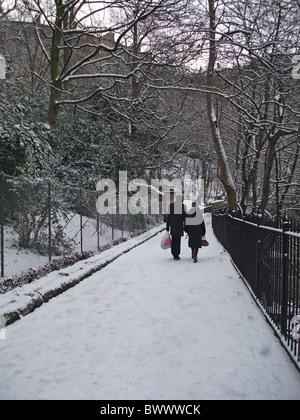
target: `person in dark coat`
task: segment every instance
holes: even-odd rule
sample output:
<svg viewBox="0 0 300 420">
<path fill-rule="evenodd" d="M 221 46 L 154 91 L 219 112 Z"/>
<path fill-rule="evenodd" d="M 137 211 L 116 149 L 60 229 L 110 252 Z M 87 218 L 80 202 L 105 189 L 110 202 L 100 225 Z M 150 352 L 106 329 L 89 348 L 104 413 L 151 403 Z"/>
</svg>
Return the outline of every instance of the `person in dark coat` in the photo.
<svg viewBox="0 0 300 420">
<path fill-rule="evenodd" d="M 172 241 L 171 248 L 171 252 L 175 260 L 180 260 L 181 242 L 181 238 L 184 234 L 184 227 L 186 214 L 185 209 L 181 195 L 176 197 L 174 202 L 170 204 L 166 224 L 167 224 L 166 229 L 170 233 Z"/>
<path fill-rule="evenodd" d="M 202 237 L 205 236 L 206 229 L 202 213 L 196 202 L 192 202 L 192 209 L 188 212 L 186 214 L 185 226 L 185 230 L 188 235 L 188 245 L 192 251 L 192 257 L 195 263 L 198 261 L 198 251 L 202 246 Z"/>
</svg>

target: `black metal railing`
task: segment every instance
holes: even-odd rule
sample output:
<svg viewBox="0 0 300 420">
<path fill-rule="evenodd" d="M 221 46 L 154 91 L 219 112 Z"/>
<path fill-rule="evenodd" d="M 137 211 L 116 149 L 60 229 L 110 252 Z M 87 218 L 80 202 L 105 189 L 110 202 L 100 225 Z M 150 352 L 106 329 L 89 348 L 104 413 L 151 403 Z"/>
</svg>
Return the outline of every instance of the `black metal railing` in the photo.
<svg viewBox="0 0 300 420">
<path fill-rule="evenodd" d="M 215 235 L 231 256 L 234 263 L 250 288 L 252 293 L 294 360 L 300 369 L 300 282 L 299 259 L 299 248 L 300 234 L 299 223 L 293 223 L 287 220 L 273 221 L 266 221 L 259 217 L 242 217 L 224 210 L 212 213 L 212 224 Z"/>
</svg>

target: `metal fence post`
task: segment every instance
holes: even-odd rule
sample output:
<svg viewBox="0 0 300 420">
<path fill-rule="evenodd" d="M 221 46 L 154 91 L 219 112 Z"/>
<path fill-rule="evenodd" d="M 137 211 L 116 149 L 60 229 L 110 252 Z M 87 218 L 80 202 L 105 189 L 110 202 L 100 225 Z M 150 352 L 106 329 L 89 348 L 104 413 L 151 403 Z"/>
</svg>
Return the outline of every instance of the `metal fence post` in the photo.
<svg viewBox="0 0 300 420">
<path fill-rule="evenodd" d="M 97 224 L 97 249 L 99 252 L 100 248 L 100 230 L 101 226 L 100 225 L 101 221 L 100 219 L 100 215 L 96 207 Z M 97 201 L 100 196 L 100 192 L 98 190 L 96 193 L 96 204 L 97 202 Z"/>
<path fill-rule="evenodd" d="M 260 226 L 262 218 L 260 211 L 259 211 L 257 215 L 257 233 L 256 252 L 256 292 L 258 299 L 261 299 L 261 291 L 260 286 L 261 288 L 260 279 L 260 269 L 261 247 L 261 243 Z"/>
<path fill-rule="evenodd" d="M 289 241 L 288 236 L 284 233 L 289 230 L 289 222 L 285 214 L 282 227 L 282 291 L 281 314 L 281 333 L 286 337 L 287 327 L 287 312 L 288 290 L 288 271 L 289 249 Z"/>
<path fill-rule="evenodd" d="M 0 240 L 1 268 L 1 277 L 4 277 L 4 175 L 1 171 L 0 174 L 0 231 L 1 229 L 0 236 Z"/>
<path fill-rule="evenodd" d="M 52 259 L 52 234 L 51 215 L 51 199 L 52 201 L 51 194 L 51 181 L 49 178 L 48 183 L 48 237 L 48 251 L 49 261 L 53 260 Z"/>
<path fill-rule="evenodd" d="M 96 216 L 97 218 L 97 223 L 96 227 L 97 231 L 97 248 L 98 252 L 100 249 L 100 219 L 98 211 Z"/>
<path fill-rule="evenodd" d="M 235 216 L 236 216 L 235 211 L 236 210 L 232 210 L 232 247 L 231 251 L 233 255 L 233 259 L 236 263 L 237 254 L 236 256 L 236 238 L 237 222 Z"/>
<path fill-rule="evenodd" d="M 80 192 L 80 238 L 81 250 L 81 254 L 83 254 L 83 218 L 82 214 L 83 208 L 83 192 L 81 187 Z"/>
<path fill-rule="evenodd" d="M 245 224 L 246 218 L 244 214 L 242 216 L 243 220 L 242 224 L 243 228 L 242 231 L 243 239 L 242 244 L 243 242 L 242 259 L 242 272 L 245 277 L 245 262 L 246 256 L 245 258 L 246 252 L 246 235 Z"/>
</svg>

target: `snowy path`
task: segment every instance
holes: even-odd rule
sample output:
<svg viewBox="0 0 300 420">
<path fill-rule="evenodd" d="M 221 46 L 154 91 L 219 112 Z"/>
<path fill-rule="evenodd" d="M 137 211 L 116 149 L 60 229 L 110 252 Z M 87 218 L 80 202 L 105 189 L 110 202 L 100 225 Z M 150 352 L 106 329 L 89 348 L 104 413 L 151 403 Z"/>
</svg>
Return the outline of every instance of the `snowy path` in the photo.
<svg viewBox="0 0 300 420">
<path fill-rule="evenodd" d="M 159 246 L 161 234 L 122 256 L 100 271 L 20 320 L 6 328 L 6 340 L 0 340 L 0 399 L 27 399 L 220 399 L 300 399 L 300 375 L 289 359 L 231 264 L 228 256 L 214 238 L 210 225 L 210 216 L 206 215 L 209 247 L 199 251 L 199 264 L 192 263 L 186 239 L 182 241 L 181 261 L 173 261 L 168 251 L 162 251 Z"/>
</svg>

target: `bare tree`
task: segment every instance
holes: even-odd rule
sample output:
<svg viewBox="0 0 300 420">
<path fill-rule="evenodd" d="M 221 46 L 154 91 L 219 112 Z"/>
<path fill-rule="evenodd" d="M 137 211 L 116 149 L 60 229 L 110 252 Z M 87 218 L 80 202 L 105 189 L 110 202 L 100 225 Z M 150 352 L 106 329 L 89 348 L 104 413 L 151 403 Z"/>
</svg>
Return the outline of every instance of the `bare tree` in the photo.
<svg viewBox="0 0 300 420">
<path fill-rule="evenodd" d="M 233 108 L 230 125 L 236 127 L 240 143 L 239 148 L 240 156 L 238 156 L 241 172 L 241 206 L 244 211 L 248 200 L 252 195 L 252 207 L 260 210 L 263 215 L 266 210 L 269 202 L 275 192 L 272 178 L 275 174 L 274 164 L 280 151 L 286 147 L 293 150 L 298 135 L 299 125 L 298 117 L 299 109 L 299 96 L 297 92 L 297 81 L 292 79 L 292 55 L 299 44 L 299 30 L 297 33 L 297 20 L 299 23 L 299 10 L 293 2 L 280 2 L 274 1 L 266 3 L 259 0 L 250 2 L 232 2 L 227 10 L 228 4 L 224 3 L 223 8 L 224 20 L 226 30 L 219 31 L 219 45 L 221 60 L 224 53 L 229 52 L 234 64 L 230 71 L 219 71 L 218 75 L 222 81 L 222 95 Z M 293 166 L 289 165 L 291 173 L 295 173 Z"/>
<path fill-rule="evenodd" d="M 6 18 L 6 16 L 7 16 L 17 8 L 17 0 L 8 1 L 0 0 L 0 20 L 2 20 Z"/>
<path fill-rule="evenodd" d="M 220 173 L 221 181 L 224 186 L 227 195 L 228 207 L 230 209 L 236 209 L 237 205 L 236 190 L 230 170 L 222 139 L 216 112 L 213 100 L 214 96 L 213 94 L 214 84 L 214 73 L 217 55 L 216 24 L 217 26 L 216 17 L 216 6 L 214 0 L 209 0 L 209 59 L 207 73 L 207 86 L 208 90 L 206 95 L 207 99 L 207 106 L 208 118 L 210 123 L 212 136 L 220 167 Z"/>
<path fill-rule="evenodd" d="M 25 5 L 31 15 L 39 15 L 39 21 L 45 22 L 51 29 L 51 42 L 50 46 L 43 42 L 42 37 L 38 38 L 42 49 L 50 64 L 50 77 L 51 89 L 48 116 L 51 132 L 55 126 L 61 104 L 81 104 L 100 94 L 109 98 L 114 96 L 118 86 L 123 84 L 130 79 L 134 91 L 136 87 L 136 79 L 144 62 L 141 58 L 141 50 L 137 44 L 137 39 L 133 39 L 133 45 L 126 46 L 126 40 L 131 32 L 136 33 L 138 24 L 144 22 L 154 14 L 163 13 L 180 3 L 180 0 L 125 1 L 118 0 L 112 1 L 103 1 L 55 0 L 55 8 L 49 8 L 39 0 L 32 0 Z M 79 80 L 81 89 L 75 89 Z M 108 13 L 115 12 L 112 20 Z M 120 11 L 125 8 L 125 14 Z M 126 12 L 131 8 L 131 14 Z M 132 101 L 138 99 L 133 96 Z M 52 139 L 50 135 L 50 144 Z"/>
<path fill-rule="evenodd" d="M 50 70 L 48 80 L 51 85 L 48 116 L 51 130 L 54 129 L 61 107 L 69 105 L 97 115 L 99 111 L 95 103 L 101 99 L 107 101 L 110 108 L 128 123 L 129 137 L 142 149 L 140 167 L 148 171 L 173 165 L 175 171 L 183 161 L 186 167 L 190 158 L 203 160 L 202 172 L 208 180 L 208 172 L 212 166 L 218 175 L 226 193 L 229 209 L 258 210 L 264 213 L 275 205 L 278 214 L 286 208 L 296 207 L 289 198 L 299 192 L 298 169 L 299 143 L 299 81 L 292 78 L 293 56 L 299 52 L 299 2 L 295 0 L 217 0 L 154 0 L 68 1 L 56 0 L 54 4 L 39 0 L 28 0 L 24 6 L 28 18 L 34 24 L 41 51 L 48 61 Z M 207 122 L 203 124 L 198 115 L 206 100 Z M 208 156 L 216 160 L 216 164 L 206 165 Z M 207 125 L 210 129 L 211 148 L 207 133 Z M 47 76 L 43 74 L 42 79 L 47 81 Z"/>
<path fill-rule="evenodd" d="M 215 149 L 220 167 L 220 178 L 226 191 L 229 208 L 236 208 L 238 204 L 244 210 L 249 206 L 264 213 L 270 200 L 272 206 L 276 185 L 280 189 L 278 184 L 274 185 L 273 179 L 276 175 L 274 166 L 281 150 L 288 148 L 296 160 L 289 159 L 289 174 L 296 174 L 295 167 L 298 157 L 295 147 L 298 141 L 299 123 L 299 98 L 297 87 L 298 81 L 292 79 L 292 59 L 299 46 L 299 5 L 293 1 L 276 1 L 266 2 L 262 0 L 240 1 L 219 1 L 209 0 L 207 12 L 203 3 L 199 1 L 199 8 L 203 7 L 202 13 L 206 12 L 209 19 L 209 26 L 206 30 L 207 63 L 207 77 L 206 84 L 198 88 L 199 94 L 206 92 L 208 117 Z M 196 90 L 196 86 L 186 88 Z M 277 172 L 280 167 L 277 163 Z M 284 189 L 284 184 L 279 186 Z"/>
</svg>

